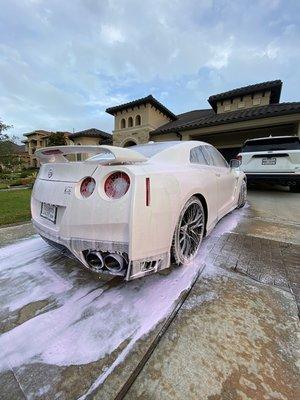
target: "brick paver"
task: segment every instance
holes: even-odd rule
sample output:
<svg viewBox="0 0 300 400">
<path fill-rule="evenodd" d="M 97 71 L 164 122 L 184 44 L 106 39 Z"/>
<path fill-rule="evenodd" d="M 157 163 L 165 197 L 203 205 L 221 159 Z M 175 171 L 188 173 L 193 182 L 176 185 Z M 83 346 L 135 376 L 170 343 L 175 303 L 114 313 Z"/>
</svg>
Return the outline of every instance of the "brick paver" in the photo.
<svg viewBox="0 0 300 400">
<path fill-rule="evenodd" d="M 274 285 L 284 290 L 290 291 L 295 297 L 300 312 L 300 246 L 288 243 L 235 233 L 227 233 L 218 238 L 210 238 L 209 243 L 206 248 L 208 252 L 207 261 L 217 266 L 244 274 L 262 283 Z"/>
</svg>

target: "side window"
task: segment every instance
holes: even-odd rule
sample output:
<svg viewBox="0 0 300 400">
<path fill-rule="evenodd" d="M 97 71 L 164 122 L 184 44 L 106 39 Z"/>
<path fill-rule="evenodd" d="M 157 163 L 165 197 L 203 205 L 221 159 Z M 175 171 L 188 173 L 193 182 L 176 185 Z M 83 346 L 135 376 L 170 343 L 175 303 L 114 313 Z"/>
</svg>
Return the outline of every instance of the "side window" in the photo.
<svg viewBox="0 0 300 400">
<path fill-rule="evenodd" d="M 211 146 L 206 146 L 206 148 L 209 153 L 210 154 L 214 165 L 218 167 L 223 167 L 228 168 L 228 164 L 221 154 L 220 154 L 218 150 Z"/>
<path fill-rule="evenodd" d="M 192 149 L 191 148 L 190 155 L 190 161 L 191 163 L 195 163 L 203 165 L 207 165 L 208 163 L 202 151 L 201 146 L 199 146 Z"/>
</svg>

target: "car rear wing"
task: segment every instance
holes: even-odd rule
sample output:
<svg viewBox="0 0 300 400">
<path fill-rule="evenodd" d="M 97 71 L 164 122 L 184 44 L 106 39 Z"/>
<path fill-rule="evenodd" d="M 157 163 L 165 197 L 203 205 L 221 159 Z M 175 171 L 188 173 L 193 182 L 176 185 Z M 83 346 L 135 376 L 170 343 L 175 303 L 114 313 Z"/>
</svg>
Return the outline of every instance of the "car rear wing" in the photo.
<svg viewBox="0 0 300 400">
<path fill-rule="evenodd" d="M 147 158 L 141 154 L 131 149 L 104 145 L 99 146 L 87 145 L 71 145 L 67 146 L 59 146 L 47 147 L 39 149 L 35 152 L 35 155 L 42 164 L 47 163 L 70 162 L 64 155 L 79 154 L 88 154 L 90 158 L 84 161 L 87 163 L 116 164 L 142 162 L 147 161 Z"/>
</svg>

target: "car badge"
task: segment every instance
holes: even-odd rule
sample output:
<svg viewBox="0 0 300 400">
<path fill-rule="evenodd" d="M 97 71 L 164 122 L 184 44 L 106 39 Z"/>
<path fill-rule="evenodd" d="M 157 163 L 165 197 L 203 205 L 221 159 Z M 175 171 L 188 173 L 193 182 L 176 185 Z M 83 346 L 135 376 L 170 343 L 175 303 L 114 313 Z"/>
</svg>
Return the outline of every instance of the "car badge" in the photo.
<svg viewBox="0 0 300 400">
<path fill-rule="evenodd" d="M 53 174 L 53 169 L 49 169 L 48 173 L 48 177 L 49 179 L 52 178 Z"/>
<path fill-rule="evenodd" d="M 70 195 L 72 191 L 72 187 L 70 186 L 65 186 L 64 193 L 65 194 Z"/>
</svg>

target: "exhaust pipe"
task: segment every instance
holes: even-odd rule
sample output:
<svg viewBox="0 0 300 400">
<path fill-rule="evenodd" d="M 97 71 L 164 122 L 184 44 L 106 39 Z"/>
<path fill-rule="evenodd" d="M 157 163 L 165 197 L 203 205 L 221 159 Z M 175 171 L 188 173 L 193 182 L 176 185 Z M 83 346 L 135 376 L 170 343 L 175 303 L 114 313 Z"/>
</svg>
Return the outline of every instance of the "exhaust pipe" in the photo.
<svg viewBox="0 0 300 400">
<path fill-rule="evenodd" d="M 85 258 L 87 263 L 88 263 L 92 270 L 96 271 L 97 272 L 101 270 L 103 268 L 104 264 L 103 258 L 99 251 L 90 251 L 86 256 Z"/>
<path fill-rule="evenodd" d="M 118 273 L 122 271 L 124 269 L 125 265 L 125 260 L 121 255 L 117 254 L 110 254 L 104 257 L 104 264 L 107 269 L 111 272 L 114 273 Z"/>
</svg>

